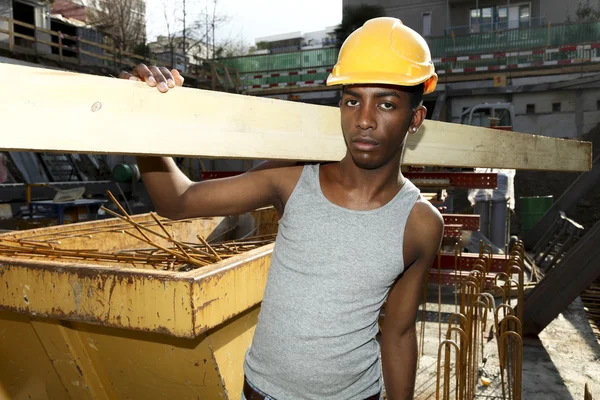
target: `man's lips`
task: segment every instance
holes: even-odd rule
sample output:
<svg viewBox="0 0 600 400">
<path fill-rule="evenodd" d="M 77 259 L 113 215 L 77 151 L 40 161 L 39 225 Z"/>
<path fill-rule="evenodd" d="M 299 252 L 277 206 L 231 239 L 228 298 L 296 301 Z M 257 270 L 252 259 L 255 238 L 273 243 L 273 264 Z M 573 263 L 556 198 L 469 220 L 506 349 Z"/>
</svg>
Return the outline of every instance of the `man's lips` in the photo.
<svg viewBox="0 0 600 400">
<path fill-rule="evenodd" d="M 377 147 L 379 144 L 378 142 L 372 139 L 363 137 L 359 137 L 361 138 L 353 139 L 353 143 L 356 148 L 361 151 L 370 151 Z"/>
</svg>

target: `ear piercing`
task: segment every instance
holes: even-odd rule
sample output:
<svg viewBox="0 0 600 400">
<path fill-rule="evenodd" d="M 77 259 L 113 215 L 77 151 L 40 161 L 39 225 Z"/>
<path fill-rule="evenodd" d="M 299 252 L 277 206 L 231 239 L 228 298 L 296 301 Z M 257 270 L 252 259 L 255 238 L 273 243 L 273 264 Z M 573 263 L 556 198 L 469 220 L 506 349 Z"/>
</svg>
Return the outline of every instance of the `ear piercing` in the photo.
<svg viewBox="0 0 600 400">
<path fill-rule="evenodd" d="M 413 132 L 416 132 L 417 130 L 416 126 L 415 128 L 414 126 L 412 129 Z"/>
</svg>

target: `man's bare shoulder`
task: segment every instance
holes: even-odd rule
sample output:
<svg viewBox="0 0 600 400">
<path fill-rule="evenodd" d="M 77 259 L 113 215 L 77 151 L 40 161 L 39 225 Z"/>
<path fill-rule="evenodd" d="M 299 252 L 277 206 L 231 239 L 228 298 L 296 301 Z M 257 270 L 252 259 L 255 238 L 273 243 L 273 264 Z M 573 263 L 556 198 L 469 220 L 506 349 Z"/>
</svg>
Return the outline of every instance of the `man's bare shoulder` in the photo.
<svg viewBox="0 0 600 400">
<path fill-rule="evenodd" d="M 409 216 L 409 220 L 411 219 L 419 225 L 423 225 L 438 229 L 443 228 L 444 221 L 442 216 L 438 209 L 422 196 L 419 196 Z"/>
<path fill-rule="evenodd" d="M 421 196 L 419 198 L 414 205 L 409 216 L 406 227 L 406 234 L 407 238 L 410 242 L 410 247 L 414 252 L 414 257 L 419 258 L 420 256 L 427 255 L 432 252 L 437 252 L 443 234 L 444 222 L 441 213 L 428 201 Z"/>
</svg>

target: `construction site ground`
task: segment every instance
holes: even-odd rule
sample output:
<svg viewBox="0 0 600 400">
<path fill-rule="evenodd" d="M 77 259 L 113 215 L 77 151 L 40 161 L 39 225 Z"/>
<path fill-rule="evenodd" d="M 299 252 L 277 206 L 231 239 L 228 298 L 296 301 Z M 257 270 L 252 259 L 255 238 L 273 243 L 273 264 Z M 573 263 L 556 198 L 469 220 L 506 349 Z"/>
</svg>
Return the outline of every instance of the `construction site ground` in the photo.
<svg viewBox="0 0 600 400">
<path fill-rule="evenodd" d="M 600 395 L 600 345 L 596 339 L 587 320 L 581 300 L 578 298 L 537 337 L 524 337 L 522 373 L 522 400 L 583 400 L 586 382 L 594 395 Z M 436 285 L 430 285 L 426 310 L 424 355 L 420 358 L 415 389 L 415 400 L 436 399 L 437 361 L 439 338 L 439 322 L 438 292 Z M 497 342 L 492 332 L 493 326 L 493 318 L 490 313 L 484 337 L 484 361 L 479 360 L 479 374 L 476 387 L 476 399 L 509 399 L 502 396 L 502 391 Z M 442 335 L 445 336 L 449 316 L 455 312 L 455 299 L 453 287 L 443 287 L 441 314 L 442 324 Z M 488 377 L 492 381 L 488 386 L 482 385 L 481 376 Z M 422 313 L 420 310 L 417 332 L 421 329 L 421 319 Z M 450 398 L 455 399 L 453 393 Z"/>
</svg>

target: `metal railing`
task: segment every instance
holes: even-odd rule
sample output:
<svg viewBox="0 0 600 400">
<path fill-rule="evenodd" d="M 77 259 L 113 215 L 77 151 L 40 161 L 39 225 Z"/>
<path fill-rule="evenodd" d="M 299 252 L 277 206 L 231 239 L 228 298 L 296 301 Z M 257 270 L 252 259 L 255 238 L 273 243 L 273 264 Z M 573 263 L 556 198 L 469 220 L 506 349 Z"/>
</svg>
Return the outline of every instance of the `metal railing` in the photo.
<svg viewBox="0 0 600 400">
<path fill-rule="evenodd" d="M 487 67 L 509 66 L 513 69 L 521 65 L 540 66 L 555 62 L 559 64 L 569 60 L 584 60 L 600 58 L 600 51 L 597 46 L 566 49 L 565 46 L 600 43 L 600 21 L 583 22 L 555 25 L 534 26 L 523 28 L 475 34 L 434 37 L 427 39 L 438 70 L 467 69 Z M 324 48 L 276 54 L 252 55 L 222 59 L 223 63 L 237 69 L 243 86 L 252 89 L 300 84 L 322 84 L 337 60 L 338 50 L 334 48 Z"/>
<path fill-rule="evenodd" d="M 0 22 L 7 22 L 9 29 L 0 29 L 0 46 L 8 47 L 9 51 L 17 53 L 32 54 L 64 63 L 70 63 L 82 66 L 93 66 L 107 68 L 117 74 L 124 69 L 129 69 L 141 63 L 150 64 L 157 64 L 155 57 L 143 56 L 125 51 L 121 51 L 112 43 L 106 44 L 87 40 L 78 36 L 74 36 L 40 27 L 10 18 L 0 16 Z M 208 60 L 203 60 L 201 65 L 190 64 L 184 76 L 194 77 L 199 87 L 215 90 L 222 90 L 239 92 L 242 85 L 238 72 L 232 67 L 219 62 Z M 30 35 L 18 32 L 18 27 L 24 28 L 31 33 Z M 7 35 L 7 41 L 2 40 L 2 34 Z"/>
<path fill-rule="evenodd" d="M 555 25 L 548 24 L 541 27 L 531 27 L 465 35 L 451 35 L 440 37 L 431 37 L 428 41 L 433 57 L 444 57 L 452 55 L 461 55 L 491 52 L 539 48 L 566 45 L 600 42 L 600 21 L 589 21 L 585 22 Z"/>
</svg>

